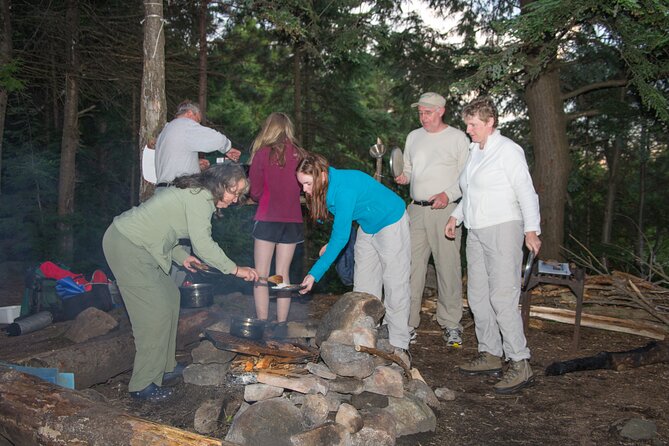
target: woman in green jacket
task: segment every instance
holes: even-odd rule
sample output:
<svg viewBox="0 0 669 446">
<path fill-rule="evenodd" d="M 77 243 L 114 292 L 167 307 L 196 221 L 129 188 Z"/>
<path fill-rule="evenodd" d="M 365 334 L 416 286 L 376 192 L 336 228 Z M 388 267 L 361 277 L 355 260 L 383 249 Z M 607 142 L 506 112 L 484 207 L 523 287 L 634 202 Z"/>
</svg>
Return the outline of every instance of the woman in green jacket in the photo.
<svg viewBox="0 0 669 446">
<path fill-rule="evenodd" d="M 213 213 L 234 203 L 248 190 L 248 183 L 242 167 L 234 165 L 216 165 L 198 174 L 176 178 L 174 186 L 164 189 L 145 202 L 116 217 L 103 236 L 103 247 L 106 259 L 116 279 L 132 325 L 136 349 L 132 376 L 128 388 L 132 398 L 159 402 L 172 396 L 172 390 L 162 386 L 163 381 L 180 371 L 175 360 L 177 326 L 180 306 L 179 289 L 169 275 L 172 261 L 194 273 L 193 263 L 199 264 L 201 260 L 227 274 L 232 274 L 247 281 L 255 281 L 259 278 L 254 268 L 238 266 L 229 258 L 211 237 L 211 220 Z M 190 238 L 194 256 L 177 242 L 182 238 Z"/>
</svg>

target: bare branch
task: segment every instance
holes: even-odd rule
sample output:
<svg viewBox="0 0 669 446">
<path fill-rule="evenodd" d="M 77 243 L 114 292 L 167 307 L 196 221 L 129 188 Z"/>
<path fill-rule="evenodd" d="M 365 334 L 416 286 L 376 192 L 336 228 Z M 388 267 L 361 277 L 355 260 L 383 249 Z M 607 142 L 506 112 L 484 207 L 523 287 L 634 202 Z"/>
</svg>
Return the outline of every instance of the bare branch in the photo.
<svg viewBox="0 0 669 446">
<path fill-rule="evenodd" d="M 620 87 L 627 85 L 629 81 L 626 79 L 619 79 L 617 80 L 612 80 L 589 84 L 577 89 L 567 93 L 563 94 L 561 97 L 563 101 L 583 94 L 592 91 L 602 89 Z"/>
</svg>

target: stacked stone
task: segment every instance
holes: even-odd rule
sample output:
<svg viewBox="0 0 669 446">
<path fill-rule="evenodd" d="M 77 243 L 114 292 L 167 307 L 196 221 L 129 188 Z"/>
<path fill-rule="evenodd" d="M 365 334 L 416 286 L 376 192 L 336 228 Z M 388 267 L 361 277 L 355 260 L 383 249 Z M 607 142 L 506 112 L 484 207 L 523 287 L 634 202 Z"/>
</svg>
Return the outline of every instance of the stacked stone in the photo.
<svg viewBox="0 0 669 446">
<path fill-rule="evenodd" d="M 440 407 L 439 399 L 414 368 L 411 377 L 407 377 L 401 367 L 377 356 L 355 350 L 355 345 L 361 345 L 392 353 L 394 349 L 378 327 L 384 313 L 383 303 L 371 294 L 352 292 L 342 296 L 321 321 L 313 341 L 320 347 L 321 362 L 306 365 L 307 375 L 296 377 L 279 375 L 264 371 L 257 374 L 258 383 L 245 386 L 244 402 L 235 416 L 225 440 L 238 444 L 260 446 L 264 445 L 325 446 L 333 445 L 372 446 L 394 445 L 397 437 L 436 430 L 436 418 L 432 408 Z"/>
</svg>

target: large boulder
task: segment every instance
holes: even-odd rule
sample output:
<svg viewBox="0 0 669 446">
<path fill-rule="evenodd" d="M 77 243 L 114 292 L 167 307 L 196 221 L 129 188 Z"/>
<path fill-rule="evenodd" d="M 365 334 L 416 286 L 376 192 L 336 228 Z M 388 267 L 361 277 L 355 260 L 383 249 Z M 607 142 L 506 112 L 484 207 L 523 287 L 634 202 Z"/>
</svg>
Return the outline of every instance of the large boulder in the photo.
<svg viewBox="0 0 669 446">
<path fill-rule="evenodd" d="M 304 429 L 302 412 L 286 398 L 275 398 L 269 400 L 261 401 L 253 404 L 241 413 L 236 415 L 225 439 L 227 441 L 247 446 L 292 446 L 291 436 L 301 433 Z"/>
<path fill-rule="evenodd" d="M 332 331 L 338 330 L 347 331 L 351 331 L 357 328 L 362 328 L 375 329 L 379 323 L 385 312 L 384 305 L 380 299 L 370 294 L 358 292 L 350 292 L 343 295 L 330 309 L 327 314 L 323 317 L 316 333 L 315 343 L 320 346 L 322 342 L 328 340 Z"/>
</svg>

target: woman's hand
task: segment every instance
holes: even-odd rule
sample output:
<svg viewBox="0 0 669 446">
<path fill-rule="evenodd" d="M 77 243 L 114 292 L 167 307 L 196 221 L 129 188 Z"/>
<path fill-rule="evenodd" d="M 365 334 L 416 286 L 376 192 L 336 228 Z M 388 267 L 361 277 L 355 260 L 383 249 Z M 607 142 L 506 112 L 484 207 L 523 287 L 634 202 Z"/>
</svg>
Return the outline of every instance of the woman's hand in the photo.
<svg viewBox="0 0 669 446">
<path fill-rule="evenodd" d="M 254 268 L 248 267 L 239 267 L 239 265 L 233 273 L 233 275 L 246 281 L 257 281 L 259 276 L 257 272 Z"/>
<path fill-rule="evenodd" d="M 197 270 L 191 266 L 193 263 L 201 267 L 202 263 L 197 257 L 193 256 L 188 256 L 184 261 L 182 265 L 189 271 L 192 272 L 197 272 Z"/>
<path fill-rule="evenodd" d="M 319 257 L 323 255 L 324 254 L 326 250 L 328 245 L 326 243 L 319 251 Z"/>
<path fill-rule="evenodd" d="M 303 280 L 301 284 L 301 285 L 305 287 L 305 288 L 299 291 L 300 294 L 305 294 L 311 291 L 312 288 L 315 282 L 315 278 L 311 275 L 307 275 Z"/>
<path fill-rule="evenodd" d="M 535 231 L 530 231 L 525 234 L 525 244 L 529 251 L 534 252 L 535 256 L 538 254 L 541 247 L 541 241 Z"/>
<path fill-rule="evenodd" d="M 449 217 L 449 219 L 445 227 L 445 228 L 444 232 L 446 237 L 450 239 L 455 239 L 456 233 L 457 219 L 454 217 Z"/>
</svg>

